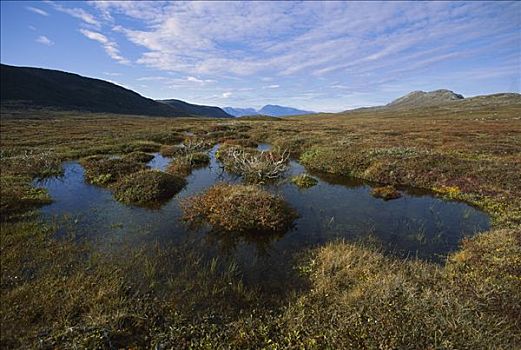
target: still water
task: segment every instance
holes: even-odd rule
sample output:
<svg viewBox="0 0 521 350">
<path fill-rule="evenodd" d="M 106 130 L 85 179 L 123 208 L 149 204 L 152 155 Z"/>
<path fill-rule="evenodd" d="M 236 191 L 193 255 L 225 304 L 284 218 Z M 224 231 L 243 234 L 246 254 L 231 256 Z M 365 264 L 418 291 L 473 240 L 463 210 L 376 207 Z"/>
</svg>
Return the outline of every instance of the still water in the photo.
<svg viewBox="0 0 521 350">
<path fill-rule="evenodd" d="M 289 257 L 305 248 L 322 244 L 335 239 L 370 242 L 382 247 L 387 253 L 405 257 L 414 257 L 441 262 L 446 254 L 456 249 L 462 237 L 488 229 L 490 223 L 487 215 L 473 207 L 461 202 L 443 200 L 430 193 L 401 187 L 402 197 L 396 200 L 386 201 L 371 196 L 371 184 L 348 178 L 316 173 L 310 173 L 319 180 L 317 185 L 308 189 L 300 189 L 287 180 L 292 176 L 306 171 L 297 161 L 292 161 L 285 180 L 266 187 L 270 191 L 280 194 L 299 214 L 294 227 L 282 236 L 270 237 L 223 237 L 204 229 L 197 232 L 189 231 L 181 219 L 180 201 L 202 191 L 220 181 L 236 183 L 241 182 L 240 178 L 223 170 L 215 157 L 217 145 L 210 151 L 211 161 L 208 167 L 195 169 L 187 179 L 187 187 L 159 209 L 150 209 L 125 205 L 114 200 L 109 190 L 85 183 L 83 167 L 76 161 L 64 162 L 64 176 L 37 181 L 35 185 L 47 189 L 54 202 L 42 208 L 43 217 L 58 224 L 58 235 L 73 234 L 78 237 L 91 238 L 100 244 L 122 240 L 137 245 L 145 241 L 163 244 L 180 244 L 188 240 L 201 242 L 201 249 L 217 254 L 235 257 L 253 267 L 259 259 L 265 262 L 279 257 Z M 154 158 L 147 164 L 152 168 L 163 170 L 171 160 L 156 153 Z M 267 150 L 269 145 L 260 145 L 259 149 Z"/>
</svg>

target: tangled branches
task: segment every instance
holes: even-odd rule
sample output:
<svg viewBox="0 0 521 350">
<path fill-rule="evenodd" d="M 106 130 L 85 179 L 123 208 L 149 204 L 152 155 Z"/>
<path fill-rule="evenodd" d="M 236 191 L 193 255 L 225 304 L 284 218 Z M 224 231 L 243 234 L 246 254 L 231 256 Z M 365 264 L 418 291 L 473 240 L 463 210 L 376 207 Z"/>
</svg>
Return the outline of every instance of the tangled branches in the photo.
<svg viewBox="0 0 521 350">
<path fill-rule="evenodd" d="M 285 150 L 281 153 L 269 151 L 262 151 L 250 150 L 240 147 L 227 147 L 219 152 L 219 158 L 227 170 L 240 175 L 248 182 L 253 183 L 263 183 L 281 177 L 288 168 L 288 163 L 290 155 L 289 151 Z"/>
</svg>

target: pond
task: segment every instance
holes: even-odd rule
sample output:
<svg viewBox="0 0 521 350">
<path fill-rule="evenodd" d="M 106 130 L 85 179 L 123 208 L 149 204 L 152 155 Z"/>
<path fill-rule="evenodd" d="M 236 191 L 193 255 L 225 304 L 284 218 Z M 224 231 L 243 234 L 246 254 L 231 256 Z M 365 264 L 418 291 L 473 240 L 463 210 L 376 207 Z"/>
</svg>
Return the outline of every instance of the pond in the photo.
<svg viewBox="0 0 521 350">
<path fill-rule="evenodd" d="M 387 253 L 405 257 L 416 257 L 433 261 L 442 261 L 446 254 L 456 249 L 460 241 L 464 236 L 488 229 L 490 225 L 488 215 L 462 202 L 442 200 L 431 193 L 401 187 L 402 197 L 396 200 L 386 201 L 372 197 L 370 184 L 359 180 L 317 173 L 310 173 L 319 180 L 317 185 L 308 189 L 301 189 L 287 180 L 292 176 L 306 171 L 297 161 L 291 161 L 286 180 L 266 187 L 271 191 L 281 194 L 300 215 L 293 228 L 284 235 L 276 237 L 221 237 L 203 230 L 197 232 L 189 231 L 181 219 L 180 201 L 187 197 L 199 193 L 219 181 L 235 183 L 241 182 L 240 178 L 223 170 L 214 156 L 218 146 L 214 146 L 210 152 L 211 160 L 209 166 L 194 170 L 187 180 L 187 186 L 177 195 L 158 210 L 125 205 L 115 201 L 110 190 L 85 183 L 83 167 L 76 161 L 64 162 L 64 176 L 35 181 L 35 185 L 47 189 L 54 202 L 40 209 L 45 218 L 55 222 L 61 235 L 74 233 L 77 237 L 87 237 L 99 242 L 100 246 L 113 247 L 115 241 L 122 240 L 137 245 L 144 241 L 162 244 L 180 244 L 188 240 L 200 242 L 201 250 L 213 254 L 232 256 L 243 264 L 258 270 L 260 262 L 270 268 L 290 259 L 293 255 L 309 247 L 323 244 L 336 239 L 345 239 L 349 241 L 363 241 L 381 246 Z M 148 165 L 153 168 L 163 170 L 171 160 L 156 153 Z M 269 145 L 261 145 L 259 149 L 267 150 Z"/>
</svg>

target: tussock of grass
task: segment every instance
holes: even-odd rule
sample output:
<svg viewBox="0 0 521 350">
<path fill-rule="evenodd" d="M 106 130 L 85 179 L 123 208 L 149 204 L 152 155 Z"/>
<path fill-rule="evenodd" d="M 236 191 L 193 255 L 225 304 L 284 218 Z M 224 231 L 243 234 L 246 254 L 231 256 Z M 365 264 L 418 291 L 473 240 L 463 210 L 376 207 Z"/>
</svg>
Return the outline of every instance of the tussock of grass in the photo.
<svg viewBox="0 0 521 350">
<path fill-rule="evenodd" d="M 122 159 L 133 162 L 143 163 L 147 163 L 155 157 L 151 154 L 140 151 L 135 151 L 130 153 L 123 156 Z"/>
<path fill-rule="evenodd" d="M 315 178 L 307 174 L 301 174 L 291 178 L 291 182 L 301 188 L 309 188 L 314 186 L 319 182 Z"/>
<path fill-rule="evenodd" d="M 165 157 L 173 157 L 180 152 L 181 152 L 182 148 L 182 146 L 178 145 L 162 145 L 159 152 L 160 152 L 161 155 Z"/>
<path fill-rule="evenodd" d="M 186 182 L 182 178 L 156 170 L 143 170 L 123 177 L 112 186 L 115 198 L 120 201 L 128 204 L 149 205 L 159 203 L 169 199 L 176 194 L 185 186 Z"/>
<path fill-rule="evenodd" d="M 167 172 L 180 176 L 185 177 L 191 174 L 191 173 L 194 168 L 203 167 L 209 164 L 210 158 L 207 153 L 201 152 L 196 152 L 183 155 L 179 155 L 172 160 L 168 166 Z"/>
<path fill-rule="evenodd" d="M 382 187 L 377 187 L 373 188 L 371 192 L 372 196 L 377 198 L 381 198 L 385 200 L 390 200 L 400 198 L 401 196 L 400 192 L 397 190 L 392 186 L 380 186 Z"/>
<path fill-rule="evenodd" d="M 85 180 L 90 183 L 98 185 L 107 185 L 117 181 L 122 177 L 145 169 L 145 166 L 141 163 L 125 159 L 113 159 L 101 156 L 95 156 L 89 157 L 80 160 L 80 164 L 85 168 Z"/>
<path fill-rule="evenodd" d="M 213 186 L 204 193 L 187 199 L 183 204 L 184 220 L 196 227 L 201 225 L 208 224 L 218 231 L 248 233 L 277 233 L 287 231 L 296 216 L 296 212 L 287 205 L 283 199 L 264 190 L 259 187 L 251 185 L 231 185 L 223 183 Z"/>
</svg>

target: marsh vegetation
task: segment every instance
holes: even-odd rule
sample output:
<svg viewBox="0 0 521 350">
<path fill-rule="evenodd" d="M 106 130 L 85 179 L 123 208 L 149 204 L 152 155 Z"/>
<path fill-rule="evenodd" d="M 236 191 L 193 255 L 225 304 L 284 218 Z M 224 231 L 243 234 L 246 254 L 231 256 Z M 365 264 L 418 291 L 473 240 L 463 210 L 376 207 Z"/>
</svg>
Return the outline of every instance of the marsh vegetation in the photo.
<svg viewBox="0 0 521 350">
<path fill-rule="evenodd" d="M 521 227 L 521 145 L 520 106 L 502 107 L 481 106 L 470 111 L 431 108 L 403 111 L 398 115 L 378 111 L 277 120 L 259 118 L 227 121 L 114 116 L 47 111 L 2 112 L 1 157 L 1 330 L 1 345 L 10 348 L 286 348 L 517 348 L 521 342 Z M 275 178 L 249 175 L 246 159 L 282 165 Z M 391 185 L 399 189 L 403 196 L 390 202 L 371 197 L 372 187 Z M 305 173 L 318 182 L 304 191 L 287 180 Z M 273 148 L 262 151 L 252 147 L 268 142 Z M 141 206 L 146 202 L 161 202 L 161 207 Z"/>
</svg>

